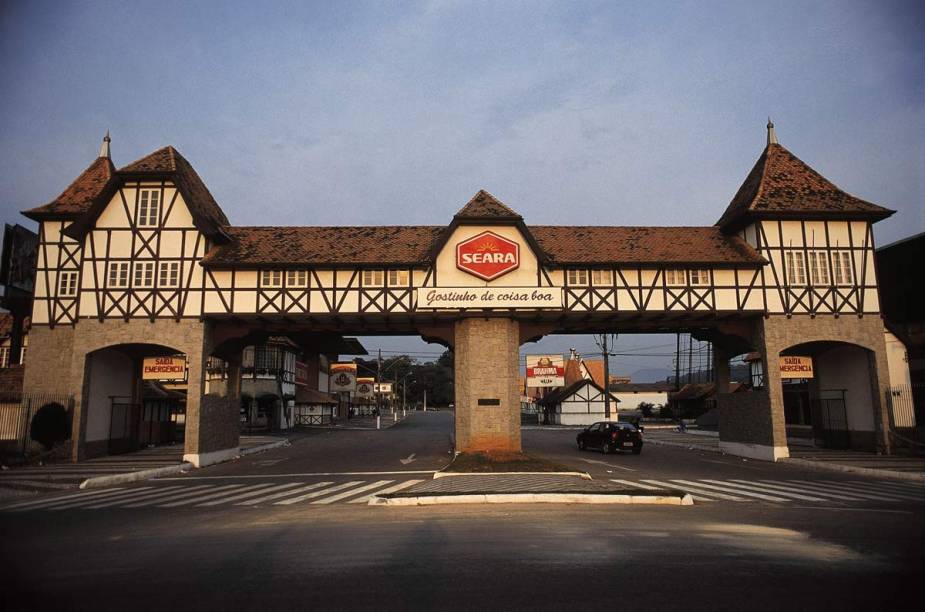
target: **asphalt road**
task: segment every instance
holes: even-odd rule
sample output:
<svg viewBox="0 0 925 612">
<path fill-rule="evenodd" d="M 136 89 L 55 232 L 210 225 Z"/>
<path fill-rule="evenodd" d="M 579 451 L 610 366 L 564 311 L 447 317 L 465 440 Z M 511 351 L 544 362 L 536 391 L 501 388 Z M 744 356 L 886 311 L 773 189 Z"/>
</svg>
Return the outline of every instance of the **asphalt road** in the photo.
<svg viewBox="0 0 925 612">
<path fill-rule="evenodd" d="M 559 610 L 577 607 L 728 610 L 831 609 L 878 609 L 919 600 L 925 560 L 925 503 L 911 500 L 777 503 L 754 499 L 746 503 L 714 501 L 686 507 L 527 505 L 392 508 L 343 503 L 329 504 L 106 507 L 0 513 L 0 605 L 3 609 L 196 610 L 502 609 Z M 331 473 L 427 471 L 446 463 L 452 415 L 429 412 L 383 432 L 314 432 L 290 447 L 193 472 L 184 479 L 143 484 L 150 487 L 235 486 L 242 483 L 377 478 L 381 476 L 335 476 Z M 581 453 L 571 447 L 576 432 L 524 431 L 526 449 L 592 472 L 596 478 L 820 479 L 819 473 L 678 449 L 650 446 L 640 456 Z"/>
</svg>

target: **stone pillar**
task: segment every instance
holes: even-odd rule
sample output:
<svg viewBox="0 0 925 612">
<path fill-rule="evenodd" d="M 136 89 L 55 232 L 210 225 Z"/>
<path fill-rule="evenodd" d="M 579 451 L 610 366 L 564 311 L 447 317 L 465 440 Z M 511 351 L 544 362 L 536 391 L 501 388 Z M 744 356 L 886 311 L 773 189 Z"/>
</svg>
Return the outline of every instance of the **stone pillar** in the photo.
<svg viewBox="0 0 925 612">
<path fill-rule="evenodd" d="M 207 321 L 203 326 L 201 350 L 187 354 L 188 364 L 188 376 L 184 460 L 198 467 L 230 459 L 239 453 L 239 401 L 232 396 L 232 389 L 239 388 L 240 382 L 233 384 L 231 374 L 240 369 L 229 367 L 229 378 L 225 395 L 214 393 L 205 394 L 205 366 L 212 349 L 212 327 Z"/>
<path fill-rule="evenodd" d="M 467 318 L 455 322 L 455 416 L 456 450 L 460 452 L 521 452 L 520 419 L 520 394 L 518 386 L 520 333 L 518 321 L 504 318 Z"/>
<path fill-rule="evenodd" d="M 720 346 L 713 342 L 713 369 L 717 395 L 729 393 L 730 383 L 730 375 L 729 360 L 731 356 Z"/>
</svg>

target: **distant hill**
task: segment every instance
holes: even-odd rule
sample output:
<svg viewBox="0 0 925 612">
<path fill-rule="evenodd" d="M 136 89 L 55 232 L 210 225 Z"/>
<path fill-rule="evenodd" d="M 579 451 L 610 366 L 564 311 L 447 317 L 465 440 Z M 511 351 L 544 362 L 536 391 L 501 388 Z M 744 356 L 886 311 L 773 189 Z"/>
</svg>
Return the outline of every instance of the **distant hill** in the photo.
<svg viewBox="0 0 925 612">
<path fill-rule="evenodd" d="M 674 373 L 669 370 L 664 368 L 644 368 L 631 373 L 631 381 L 635 383 L 644 383 L 659 382 L 667 380 L 668 377 Z"/>
</svg>

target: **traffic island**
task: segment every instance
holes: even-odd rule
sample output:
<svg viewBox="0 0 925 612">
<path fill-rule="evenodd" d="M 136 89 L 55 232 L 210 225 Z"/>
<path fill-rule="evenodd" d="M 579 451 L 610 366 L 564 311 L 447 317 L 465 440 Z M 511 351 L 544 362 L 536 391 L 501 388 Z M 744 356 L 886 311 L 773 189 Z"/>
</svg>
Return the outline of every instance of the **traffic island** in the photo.
<svg viewBox="0 0 925 612">
<path fill-rule="evenodd" d="M 450 504 L 496 503 L 541 503 L 608 504 L 693 505 L 692 497 L 680 490 L 646 490 L 611 482 L 598 482 L 582 477 L 580 473 L 565 473 L 547 472 L 541 473 L 503 472 L 457 473 L 451 478 L 444 477 L 421 483 L 402 491 L 375 496 L 370 499 L 369 505 L 400 506 L 416 506 Z"/>
<path fill-rule="evenodd" d="M 584 472 L 578 472 L 566 466 L 520 452 L 474 452 L 470 453 L 458 453 L 450 464 L 435 474 L 434 478 L 472 474 L 539 474 L 576 476 L 590 480 L 590 476 Z"/>
</svg>

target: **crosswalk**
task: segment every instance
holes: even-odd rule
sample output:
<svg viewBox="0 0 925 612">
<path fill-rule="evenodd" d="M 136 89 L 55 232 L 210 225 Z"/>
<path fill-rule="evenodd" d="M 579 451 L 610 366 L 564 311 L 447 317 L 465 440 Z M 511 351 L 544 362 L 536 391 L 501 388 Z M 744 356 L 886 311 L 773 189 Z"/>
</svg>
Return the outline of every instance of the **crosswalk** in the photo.
<svg viewBox="0 0 925 612">
<path fill-rule="evenodd" d="M 690 494 L 696 502 L 714 502 L 719 501 L 789 503 L 797 502 L 816 503 L 914 502 L 925 503 L 925 485 L 887 481 L 786 480 L 700 479 L 695 480 L 683 479 L 644 479 L 636 480 L 610 479 L 614 483 L 652 491 L 668 489 L 680 490 Z"/>
<path fill-rule="evenodd" d="M 397 492 L 421 483 L 421 479 L 394 480 L 386 479 L 369 482 L 358 480 L 337 483 L 333 481 L 243 484 L 198 485 L 176 484 L 164 486 L 154 485 L 123 487 L 76 491 L 6 504 L 0 510 L 6 512 L 55 511 L 154 508 L 172 509 L 185 507 L 204 508 L 223 506 L 282 506 L 349 504 L 367 504 L 375 495 Z"/>
</svg>

